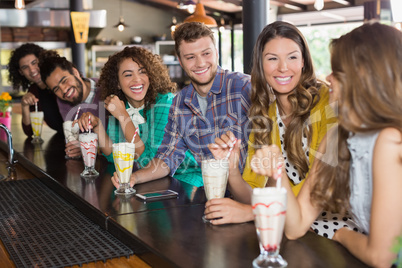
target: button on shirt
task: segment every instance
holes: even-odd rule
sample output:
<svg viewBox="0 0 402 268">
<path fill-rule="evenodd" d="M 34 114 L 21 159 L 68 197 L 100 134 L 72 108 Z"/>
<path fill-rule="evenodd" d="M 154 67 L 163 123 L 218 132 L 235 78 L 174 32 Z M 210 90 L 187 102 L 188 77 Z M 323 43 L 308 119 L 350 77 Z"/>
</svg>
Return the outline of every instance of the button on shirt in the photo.
<svg viewBox="0 0 402 268">
<path fill-rule="evenodd" d="M 227 71 L 222 69 L 218 66 L 217 73 L 210 91 L 207 95 L 207 100 L 208 104 L 205 116 L 202 114 L 195 89 L 191 84 L 180 91 L 174 99 L 169 114 L 168 124 L 166 125 L 164 138 L 155 157 L 164 161 L 170 167 L 170 175 L 173 175 L 178 167 L 184 159 L 187 150 L 191 151 L 200 166 L 200 161 L 204 158 L 213 158 L 212 154 L 206 145 L 214 142 L 215 138 L 220 136 L 228 131 L 232 131 L 236 137 L 242 141 L 241 146 L 241 154 L 239 164 L 239 168 L 242 173 L 246 157 L 249 131 L 249 125 L 248 112 L 250 108 L 250 93 L 251 87 L 250 76 L 245 74 Z"/>
</svg>

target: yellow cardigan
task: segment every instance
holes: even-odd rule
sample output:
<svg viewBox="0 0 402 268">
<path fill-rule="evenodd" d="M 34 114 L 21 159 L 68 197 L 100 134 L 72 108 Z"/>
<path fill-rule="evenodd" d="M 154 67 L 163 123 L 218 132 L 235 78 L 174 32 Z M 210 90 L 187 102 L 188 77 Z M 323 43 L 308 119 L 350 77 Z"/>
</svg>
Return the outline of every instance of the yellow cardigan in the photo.
<svg viewBox="0 0 402 268">
<path fill-rule="evenodd" d="M 322 86 L 320 90 L 320 100 L 310 112 L 310 120 L 309 124 L 312 128 L 312 137 L 309 150 L 309 171 L 313 162 L 320 142 L 330 128 L 338 122 L 335 114 L 329 103 L 329 92 L 327 86 Z M 248 150 L 248 154 L 245 167 L 243 174 L 243 178 L 252 188 L 261 187 L 265 187 L 267 180 L 266 176 L 258 175 L 251 170 L 250 163 L 255 152 L 254 145 L 254 136 L 251 132 L 249 139 Z M 276 100 L 270 106 L 268 112 L 269 117 L 273 120 L 273 130 L 271 134 L 271 144 L 276 144 L 282 151 L 281 147 L 276 112 Z M 299 184 L 295 185 L 291 182 L 293 192 L 297 196 L 305 180 L 302 180 Z M 307 172 L 306 177 L 309 176 Z"/>
</svg>

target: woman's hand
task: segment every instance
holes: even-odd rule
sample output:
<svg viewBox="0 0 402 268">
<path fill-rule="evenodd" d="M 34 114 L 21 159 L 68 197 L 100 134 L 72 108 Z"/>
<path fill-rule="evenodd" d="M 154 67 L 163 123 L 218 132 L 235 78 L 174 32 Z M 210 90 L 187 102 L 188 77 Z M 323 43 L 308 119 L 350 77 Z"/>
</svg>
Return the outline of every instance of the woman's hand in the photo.
<svg viewBox="0 0 402 268">
<path fill-rule="evenodd" d="M 113 94 L 112 94 L 107 97 L 106 98 L 104 102 L 105 102 L 105 107 L 114 117 L 120 121 L 120 117 L 128 116 L 125 105 L 123 101 L 119 99 L 119 97 Z"/>
<path fill-rule="evenodd" d="M 236 138 L 232 132 L 228 131 L 219 138 L 215 138 L 215 143 L 209 144 L 208 147 L 215 159 L 223 159 L 228 157 L 229 163 L 229 169 L 237 169 L 239 161 L 240 153 L 240 146 L 241 140 Z"/>
<path fill-rule="evenodd" d="M 81 132 L 85 132 L 90 130 L 90 129 L 95 131 L 95 130 L 101 122 L 98 117 L 94 116 L 91 112 L 86 112 L 82 114 L 81 117 L 73 122 L 73 125 L 77 123 L 78 124 L 81 131 Z M 89 122 L 89 117 L 90 119 L 90 125 Z"/>
<path fill-rule="evenodd" d="M 279 148 L 275 145 L 270 145 L 268 146 L 264 146 L 260 149 L 256 150 L 256 151 L 251 161 L 251 167 L 254 172 L 261 175 L 266 176 L 277 178 L 276 174 L 277 174 L 278 167 L 283 167 L 284 160 L 281 152 Z"/>
<path fill-rule="evenodd" d="M 219 198 L 217 199 L 211 199 L 206 203 L 206 207 L 204 212 L 206 219 L 210 220 L 210 223 L 214 225 L 218 225 L 232 223 L 241 223 L 254 220 L 254 217 L 251 205 L 240 203 L 229 198 Z"/>
<path fill-rule="evenodd" d="M 114 172 L 112 178 L 111 176 L 111 180 L 114 186 L 118 189 L 120 186 L 119 182 L 119 178 L 117 172 Z M 130 186 L 132 187 L 134 186 L 136 181 L 135 179 L 135 175 L 133 173 L 130 178 Z"/>
</svg>

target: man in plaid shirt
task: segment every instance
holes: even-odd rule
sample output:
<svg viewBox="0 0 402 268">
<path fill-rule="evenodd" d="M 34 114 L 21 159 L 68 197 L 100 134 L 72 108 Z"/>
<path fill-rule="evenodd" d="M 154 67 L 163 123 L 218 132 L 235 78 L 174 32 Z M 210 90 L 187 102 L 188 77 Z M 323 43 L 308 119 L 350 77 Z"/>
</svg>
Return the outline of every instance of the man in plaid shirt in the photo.
<svg viewBox="0 0 402 268">
<path fill-rule="evenodd" d="M 182 162 L 185 157 L 185 153 L 190 150 L 199 164 L 202 158 L 213 158 L 212 154 L 208 148 L 208 144 L 214 143 L 216 139 L 230 131 L 241 141 L 239 169 L 243 170 L 247 154 L 248 130 L 249 120 L 247 115 L 250 107 L 250 93 L 251 87 L 249 75 L 227 71 L 218 66 L 218 54 L 213 33 L 208 27 L 201 23 L 192 22 L 183 24 L 177 27 L 174 34 L 175 48 L 180 64 L 191 80 L 191 84 L 182 89 L 176 96 L 170 109 L 168 123 L 165 128 L 165 134 L 161 145 L 155 157 L 148 166 L 133 173 L 131 177 L 131 185 L 157 179 L 169 175 L 173 176 L 177 168 Z M 114 185 L 118 188 L 118 178 L 116 174 L 112 179 Z"/>
</svg>

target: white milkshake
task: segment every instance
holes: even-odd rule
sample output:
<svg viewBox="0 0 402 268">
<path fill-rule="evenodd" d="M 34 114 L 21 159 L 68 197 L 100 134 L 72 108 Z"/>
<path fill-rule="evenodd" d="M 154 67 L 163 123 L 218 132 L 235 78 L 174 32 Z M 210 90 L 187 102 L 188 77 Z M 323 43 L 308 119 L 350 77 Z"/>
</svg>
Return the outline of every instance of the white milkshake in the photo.
<svg viewBox="0 0 402 268">
<path fill-rule="evenodd" d="M 124 143 L 119 143 L 113 144 L 113 158 L 115 166 L 116 171 L 118 175 L 120 184 L 121 183 L 129 183 L 132 172 L 133 165 L 134 161 L 135 145 L 134 143 L 122 142 Z"/>
<path fill-rule="evenodd" d="M 286 188 L 266 187 L 268 188 L 257 188 L 253 189 L 252 200 L 252 206 L 255 219 L 254 220 L 258 237 L 259 237 L 260 245 L 271 259 L 272 261 L 276 258 L 280 259 L 286 263 L 280 256 L 279 253 L 280 244 L 282 239 L 285 220 L 286 213 L 287 199 Z M 260 254 L 260 259 L 263 259 Z M 281 267 L 279 266 L 271 266 L 274 267 Z"/>
<path fill-rule="evenodd" d="M 134 162 L 135 148 L 135 143 L 121 142 L 123 143 L 117 143 L 113 144 L 113 158 L 115 166 L 116 171 L 118 175 L 119 181 L 119 188 L 114 192 L 117 194 L 122 194 L 126 195 L 133 194 L 136 192 L 130 185 L 130 181 Z"/>
<path fill-rule="evenodd" d="M 64 135 L 66 140 L 66 143 L 73 141 L 78 140 L 79 136 L 79 127 L 77 122 L 73 127 L 72 125 L 73 121 L 69 120 L 70 121 L 65 121 L 63 124 Z"/>
<path fill-rule="evenodd" d="M 205 193 L 208 200 L 215 198 L 223 198 L 226 190 L 229 171 L 229 165 L 228 160 L 224 159 L 219 160 L 213 159 L 208 160 L 203 160 L 201 163 L 201 167 Z"/>
<path fill-rule="evenodd" d="M 42 143 L 43 141 L 41 138 L 42 127 L 43 123 L 44 114 L 43 111 L 38 111 L 40 112 L 31 112 L 30 115 L 31 124 L 34 136 L 32 142 L 33 143 Z"/>
<path fill-rule="evenodd" d="M 84 161 L 85 169 L 81 174 L 81 176 L 87 178 L 91 178 L 99 175 L 99 173 L 94 169 L 97 153 L 98 141 L 98 137 L 96 133 L 81 133 L 83 134 L 79 134 L 79 139 L 81 147 L 82 156 Z"/>
</svg>

